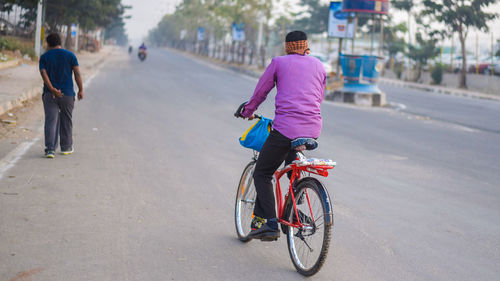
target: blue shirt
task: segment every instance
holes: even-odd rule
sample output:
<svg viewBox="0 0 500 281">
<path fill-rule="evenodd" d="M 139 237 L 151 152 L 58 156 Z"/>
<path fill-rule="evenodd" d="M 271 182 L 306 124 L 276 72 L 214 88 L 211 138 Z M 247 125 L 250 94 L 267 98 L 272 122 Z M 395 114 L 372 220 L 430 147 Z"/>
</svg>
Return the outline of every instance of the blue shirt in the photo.
<svg viewBox="0 0 500 281">
<path fill-rule="evenodd" d="M 46 70 L 48 76 L 54 88 L 58 89 L 62 91 L 64 95 L 69 96 L 75 96 L 72 77 L 73 67 L 79 65 L 76 56 L 71 52 L 67 50 L 63 49 L 51 49 L 46 52 L 40 57 L 39 64 L 39 70 Z M 47 85 L 44 85 L 44 92 L 49 92 Z"/>
</svg>

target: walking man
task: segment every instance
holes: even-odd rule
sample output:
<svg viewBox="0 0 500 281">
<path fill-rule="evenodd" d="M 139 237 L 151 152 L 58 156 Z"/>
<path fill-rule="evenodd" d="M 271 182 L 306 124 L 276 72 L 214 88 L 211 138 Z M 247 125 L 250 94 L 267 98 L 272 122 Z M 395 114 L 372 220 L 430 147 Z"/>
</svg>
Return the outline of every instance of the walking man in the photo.
<svg viewBox="0 0 500 281">
<path fill-rule="evenodd" d="M 46 39 L 49 49 L 40 57 L 39 68 L 44 84 L 42 99 L 43 101 L 45 116 L 45 124 L 44 128 L 45 138 L 45 156 L 48 158 L 54 158 L 60 133 L 60 138 L 61 154 L 68 155 L 73 152 L 72 121 L 72 114 L 74 106 L 75 94 L 72 77 L 73 72 L 79 90 L 77 96 L 79 100 L 83 99 L 83 86 L 77 58 L 73 53 L 61 47 L 61 38 L 56 32 L 48 35 Z"/>
</svg>

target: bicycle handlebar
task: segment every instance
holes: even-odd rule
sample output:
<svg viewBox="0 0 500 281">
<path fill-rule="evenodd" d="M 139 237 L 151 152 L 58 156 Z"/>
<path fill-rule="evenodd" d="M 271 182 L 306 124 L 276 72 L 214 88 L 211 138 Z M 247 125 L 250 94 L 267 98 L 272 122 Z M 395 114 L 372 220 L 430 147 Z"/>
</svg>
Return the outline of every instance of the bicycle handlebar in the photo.
<svg viewBox="0 0 500 281">
<path fill-rule="evenodd" d="M 237 118 L 241 118 L 239 117 L 243 118 L 243 115 L 242 117 L 241 113 L 244 108 L 244 106 L 248 103 L 246 102 L 245 102 L 241 104 L 238 108 L 234 114 L 234 116 Z"/>
<path fill-rule="evenodd" d="M 244 106 L 249 102 L 245 102 L 241 104 L 238 108 L 234 114 L 235 117 L 238 118 L 245 118 L 245 117 L 241 115 L 241 114 L 244 109 Z M 262 116 L 255 114 L 254 113 L 254 118 L 256 118 L 261 119 L 262 117 Z"/>
</svg>

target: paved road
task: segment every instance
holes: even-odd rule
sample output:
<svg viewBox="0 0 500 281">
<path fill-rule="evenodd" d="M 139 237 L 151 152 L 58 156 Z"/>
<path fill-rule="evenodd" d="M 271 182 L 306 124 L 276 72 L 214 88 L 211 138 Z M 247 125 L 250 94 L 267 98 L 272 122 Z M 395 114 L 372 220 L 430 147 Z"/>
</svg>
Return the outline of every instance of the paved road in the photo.
<svg viewBox="0 0 500 281">
<path fill-rule="evenodd" d="M 383 91 L 387 93 L 388 100 L 400 106 L 400 110 L 408 113 L 423 116 L 466 127 L 471 129 L 500 134 L 500 102 L 463 97 L 451 96 L 444 94 L 438 94 L 412 89 L 386 85 L 382 84 L 381 87 Z"/>
<path fill-rule="evenodd" d="M 233 208 L 236 183 L 251 153 L 238 145 L 237 138 L 250 124 L 232 117 L 233 109 L 251 95 L 256 80 L 171 51 L 153 50 L 143 64 L 123 53 L 111 58 L 87 89 L 87 99 L 78 103 L 75 113 L 75 153 L 70 157 L 58 156 L 52 160 L 41 158 L 42 142 L 37 141 L 0 180 L 0 280 L 20 280 L 24 275 L 36 280 L 301 280 L 289 260 L 285 238 L 273 243 L 251 242 L 243 245 L 236 238 L 233 221 Z M 500 274 L 500 226 L 497 221 L 500 214 L 500 137 L 496 122 L 486 123 L 479 121 L 498 117 L 499 103 L 482 103 L 443 96 L 430 96 L 444 106 L 454 107 L 455 112 L 441 111 L 436 104 L 428 115 L 412 109 L 425 110 L 429 95 L 403 95 L 401 89 L 390 89 L 400 95 L 389 94 L 389 98 L 406 104 L 408 112 L 385 109 L 366 109 L 329 103 L 323 105 L 324 127 L 319 149 L 310 155 L 334 158 L 339 166 L 325 182 L 335 203 L 335 224 L 331 249 L 325 267 L 311 280 L 496 280 Z M 259 113 L 272 117 L 273 92 Z M 466 112 L 474 117 L 476 123 L 464 124 L 456 112 Z"/>
</svg>

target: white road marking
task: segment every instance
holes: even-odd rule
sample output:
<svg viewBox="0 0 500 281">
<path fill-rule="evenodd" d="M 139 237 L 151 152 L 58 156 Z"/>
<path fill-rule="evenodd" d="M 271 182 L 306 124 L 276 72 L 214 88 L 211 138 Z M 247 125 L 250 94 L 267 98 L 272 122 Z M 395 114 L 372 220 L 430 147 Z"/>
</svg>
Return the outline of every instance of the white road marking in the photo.
<svg viewBox="0 0 500 281">
<path fill-rule="evenodd" d="M 457 124 L 451 124 L 452 129 L 453 128 L 467 132 L 474 133 L 478 132 L 479 131 L 472 128 L 465 126 Z"/>
<path fill-rule="evenodd" d="M 394 108 L 396 111 L 405 110 L 407 108 L 406 105 L 402 104 L 403 103 L 389 102 L 389 106 Z"/>
<path fill-rule="evenodd" d="M 32 140 L 28 142 L 24 142 L 20 144 L 13 150 L 0 160 L 0 179 L 2 179 L 3 175 L 18 162 L 20 158 L 27 152 L 30 147 L 40 139 L 40 136 L 38 136 Z"/>
</svg>

